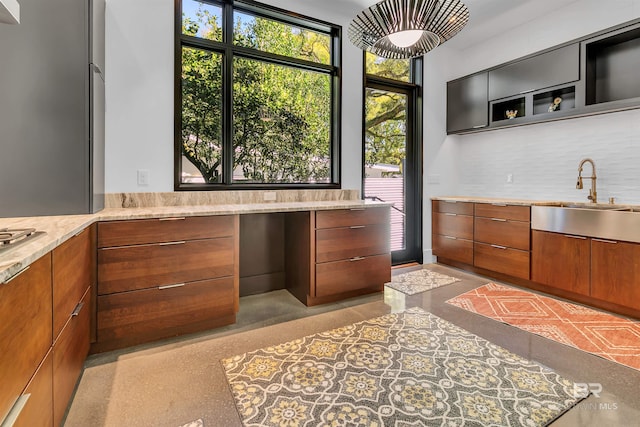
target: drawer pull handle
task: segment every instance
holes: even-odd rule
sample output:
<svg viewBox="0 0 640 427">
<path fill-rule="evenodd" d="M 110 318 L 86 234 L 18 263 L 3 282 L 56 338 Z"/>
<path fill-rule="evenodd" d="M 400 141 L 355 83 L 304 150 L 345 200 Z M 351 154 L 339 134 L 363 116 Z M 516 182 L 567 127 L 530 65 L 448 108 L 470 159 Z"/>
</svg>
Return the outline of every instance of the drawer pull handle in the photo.
<svg viewBox="0 0 640 427">
<path fill-rule="evenodd" d="M 568 235 L 564 235 L 564 237 L 576 239 L 582 240 L 586 240 L 588 238 L 586 237 L 580 236 Z"/>
<path fill-rule="evenodd" d="M 80 231 L 75 234 L 74 234 L 73 238 L 80 236 L 85 230 L 84 229 Z"/>
<path fill-rule="evenodd" d="M 519 94 L 524 94 L 532 92 L 536 90 L 535 87 L 534 89 L 530 89 L 519 92 Z"/>
<path fill-rule="evenodd" d="M 592 241 L 600 242 L 604 243 L 615 244 L 619 243 L 616 241 L 607 240 L 594 238 L 593 237 Z"/>
<path fill-rule="evenodd" d="M 366 209 L 364 208 L 352 208 L 349 210 L 354 211 L 363 211 Z"/>
<path fill-rule="evenodd" d="M 359 257 L 354 257 L 349 260 L 351 262 L 363 260 L 366 258 L 364 257 L 363 257 L 357 256 Z"/>
<path fill-rule="evenodd" d="M 457 240 L 457 238 L 456 237 L 448 236 L 444 235 L 446 236 L 443 236 L 444 238 L 452 240 Z"/>
<path fill-rule="evenodd" d="M 159 221 L 179 221 L 187 219 L 184 217 L 170 217 L 168 218 L 159 218 Z"/>
<path fill-rule="evenodd" d="M 25 272 L 31 267 L 29 266 L 27 266 L 9 278 L 4 281 L 4 284 L 7 284 Z"/>
<path fill-rule="evenodd" d="M 358 229 L 365 228 L 365 226 L 363 225 L 360 225 L 356 226 L 351 226 L 348 228 L 353 229 Z"/>
<path fill-rule="evenodd" d="M 83 301 L 77 304 L 77 305 L 71 314 L 71 317 L 75 317 L 79 315 L 84 305 Z"/>
<path fill-rule="evenodd" d="M 498 249 L 505 250 L 508 248 L 504 246 L 496 245 L 492 244 L 491 247 Z"/>
<path fill-rule="evenodd" d="M 507 205 L 508 204 L 498 203 L 493 203 L 490 205 L 497 207 L 506 207 Z"/>
<path fill-rule="evenodd" d="M 174 242 L 169 242 L 159 243 L 159 246 L 166 246 L 179 245 L 186 244 L 186 241 L 178 241 Z"/>
<path fill-rule="evenodd" d="M 443 201 L 444 203 L 448 203 L 455 204 L 458 202 L 456 201 L 450 200 L 452 201 Z"/>
<path fill-rule="evenodd" d="M 475 129 L 478 129 L 483 128 L 487 126 L 486 124 L 479 124 L 481 125 L 476 125 L 471 128 Z"/>
<path fill-rule="evenodd" d="M 20 416 L 22 411 L 26 405 L 31 395 L 32 394 L 23 394 L 18 398 L 8 414 L 0 426 L 5 427 L 12 427 L 16 422 Z"/>
<path fill-rule="evenodd" d="M 508 219 L 495 218 L 491 218 L 491 221 L 504 222 L 508 221 L 506 220 Z"/>
<path fill-rule="evenodd" d="M 457 214 L 453 213 L 445 213 L 445 216 L 457 216 Z"/>
<path fill-rule="evenodd" d="M 185 283 L 179 283 L 177 284 L 167 285 L 158 287 L 158 290 L 164 290 L 169 289 L 182 287 L 186 285 Z"/>
</svg>

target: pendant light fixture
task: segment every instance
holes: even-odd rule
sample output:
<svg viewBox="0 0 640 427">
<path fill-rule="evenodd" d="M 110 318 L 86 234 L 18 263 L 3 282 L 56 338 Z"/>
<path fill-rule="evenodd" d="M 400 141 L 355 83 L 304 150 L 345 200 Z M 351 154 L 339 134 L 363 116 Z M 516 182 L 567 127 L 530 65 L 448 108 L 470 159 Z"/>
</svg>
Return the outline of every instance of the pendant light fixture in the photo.
<svg viewBox="0 0 640 427">
<path fill-rule="evenodd" d="M 348 35 L 352 43 L 363 50 L 367 50 L 380 57 L 396 59 L 410 58 L 423 55 L 448 40 L 460 31 L 465 26 L 469 19 L 469 10 L 460 0 L 384 0 L 360 12 L 349 25 Z"/>
</svg>

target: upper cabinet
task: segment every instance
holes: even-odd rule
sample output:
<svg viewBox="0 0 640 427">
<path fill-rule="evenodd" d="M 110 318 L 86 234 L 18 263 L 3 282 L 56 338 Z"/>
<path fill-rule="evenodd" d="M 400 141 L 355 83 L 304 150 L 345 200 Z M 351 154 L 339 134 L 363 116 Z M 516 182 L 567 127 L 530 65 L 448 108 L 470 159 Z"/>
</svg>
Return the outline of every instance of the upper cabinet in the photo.
<svg viewBox="0 0 640 427">
<path fill-rule="evenodd" d="M 488 77 L 486 71 L 453 81 L 447 83 L 447 130 L 449 133 L 466 130 L 482 128 L 488 126 L 488 105 L 487 101 L 488 87 Z"/>
<path fill-rule="evenodd" d="M 0 0 L 0 23 L 15 24 L 20 24 L 20 6 L 17 0 Z"/>
<path fill-rule="evenodd" d="M 632 21 L 524 58 L 452 81 L 447 83 L 447 133 L 465 133 L 601 113 L 640 107 L 640 85 L 637 78 L 637 71 L 640 66 L 640 19 Z M 486 86 L 481 82 L 482 78 L 486 79 Z"/>
<path fill-rule="evenodd" d="M 579 44 L 575 43 L 564 47 L 556 49 L 491 70 L 488 74 L 489 88 L 489 101 L 516 95 L 523 95 L 541 89 L 579 80 L 580 76 L 579 69 Z"/>
</svg>

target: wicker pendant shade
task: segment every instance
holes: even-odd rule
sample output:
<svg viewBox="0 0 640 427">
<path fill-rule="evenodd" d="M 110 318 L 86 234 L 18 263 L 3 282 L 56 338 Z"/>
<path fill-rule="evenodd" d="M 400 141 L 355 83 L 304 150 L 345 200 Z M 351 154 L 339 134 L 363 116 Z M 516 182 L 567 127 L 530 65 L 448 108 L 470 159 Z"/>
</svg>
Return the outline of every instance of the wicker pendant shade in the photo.
<svg viewBox="0 0 640 427">
<path fill-rule="evenodd" d="M 466 6 L 459 0 L 384 0 L 363 11 L 354 18 L 348 29 L 348 35 L 352 43 L 361 49 L 369 51 L 380 57 L 397 59 L 410 58 L 422 55 L 448 40 L 460 31 L 465 26 L 469 19 L 469 12 Z M 390 34 L 398 33 L 410 30 L 422 30 L 422 36 L 412 45 L 405 47 L 394 44 L 389 38 Z"/>
</svg>

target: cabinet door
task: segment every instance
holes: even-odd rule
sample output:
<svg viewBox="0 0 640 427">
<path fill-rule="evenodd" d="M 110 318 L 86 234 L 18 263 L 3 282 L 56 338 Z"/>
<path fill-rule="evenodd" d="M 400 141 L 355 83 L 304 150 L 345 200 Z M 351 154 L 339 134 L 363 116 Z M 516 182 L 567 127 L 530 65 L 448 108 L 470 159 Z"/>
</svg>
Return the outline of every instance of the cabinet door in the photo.
<svg viewBox="0 0 640 427">
<path fill-rule="evenodd" d="M 640 309 L 640 244 L 591 239 L 591 297 L 636 309 Z"/>
<path fill-rule="evenodd" d="M 24 394 L 29 396 L 27 402 L 17 418 L 13 427 L 53 427 L 53 359 L 51 350 L 45 358 L 25 390 Z"/>
<path fill-rule="evenodd" d="M 488 122 L 488 80 L 487 73 L 485 72 L 458 79 L 447 83 L 447 133 L 454 133 L 460 131 L 482 128 L 487 126 Z"/>
<path fill-rule="evenodd" d="M 532 234 L 532 281 L 582 295 L 589 295 L 590 279 L 590 242 L 588 238 L 584 237 L 545 232 L 534 230 Z"/>
<path fill-rule="evenodd" d="M 579 80 L 579 43 L 570 45 L 515 62 L 493 70 L 488 73 L 489 100 L 494 100 L 524 93 Z"/>
</svg>

